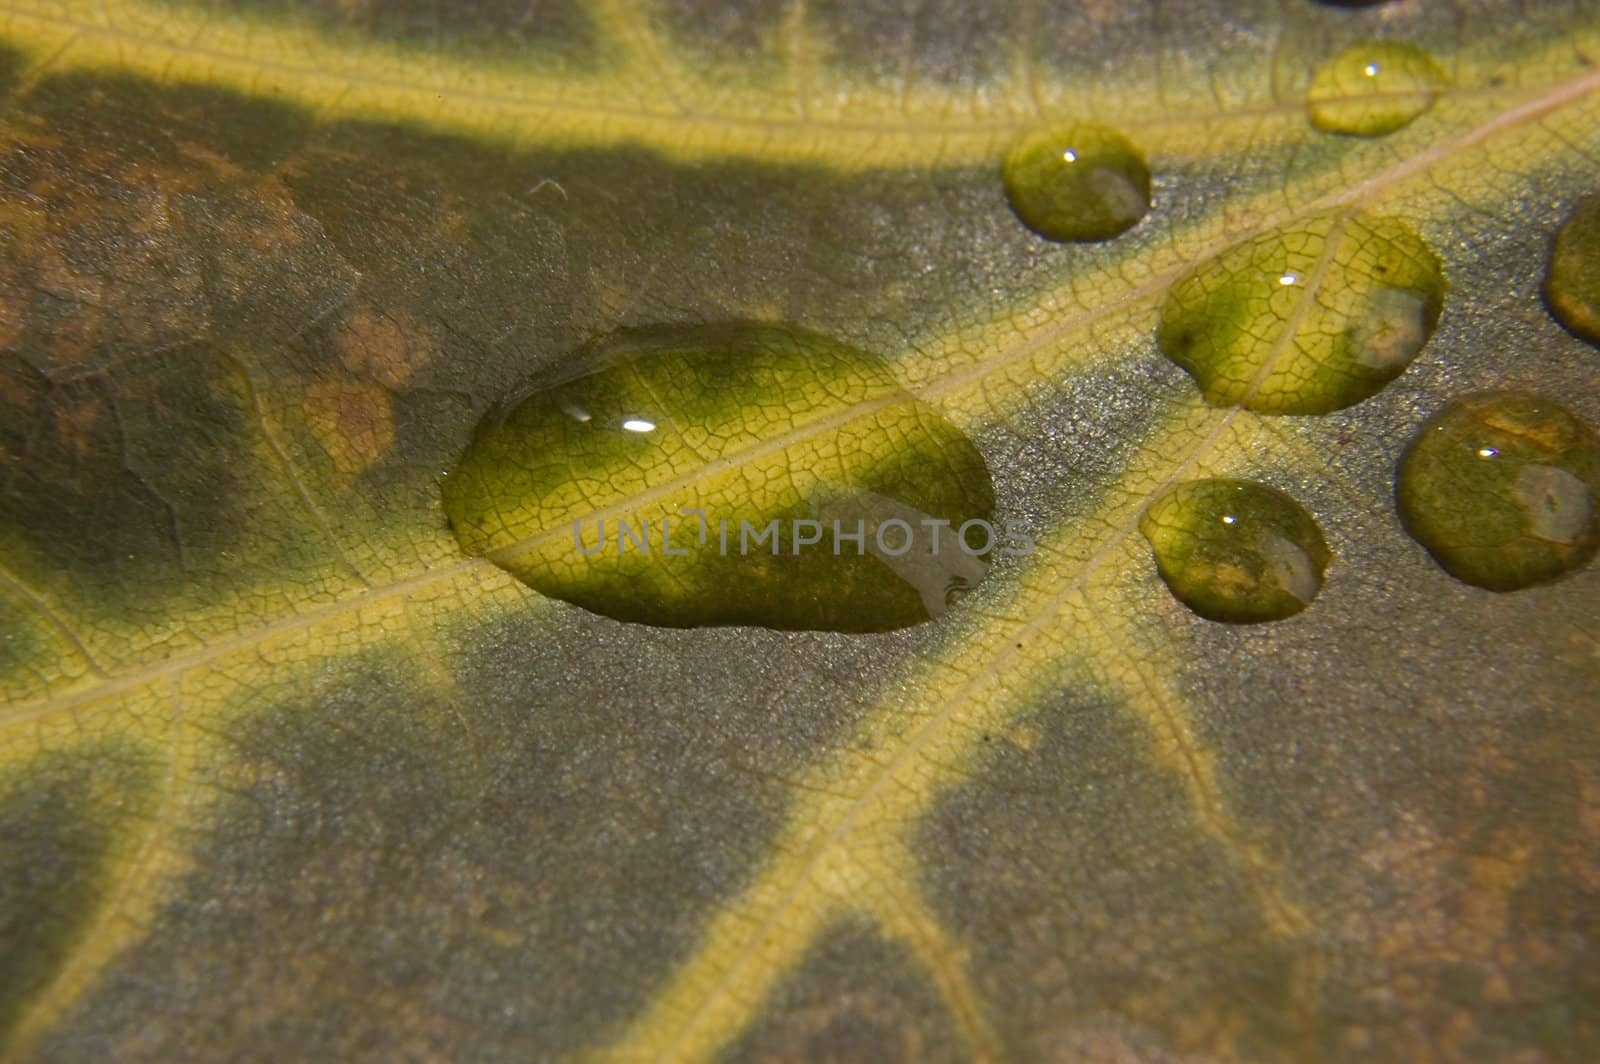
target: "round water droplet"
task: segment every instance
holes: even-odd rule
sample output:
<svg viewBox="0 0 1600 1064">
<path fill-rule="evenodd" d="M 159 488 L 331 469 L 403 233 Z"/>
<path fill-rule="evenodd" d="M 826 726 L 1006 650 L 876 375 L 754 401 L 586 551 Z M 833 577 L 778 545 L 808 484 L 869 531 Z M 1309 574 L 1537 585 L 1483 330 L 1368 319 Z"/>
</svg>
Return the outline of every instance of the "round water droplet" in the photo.
<svg viewBox="0 0 1600 1064">
<path fill-rule="evenodd" d="M 1173 287 L 1163 306 L 1158 342 L 1166 354 L 1195 377 L 1209 403 L 1273 414 L 1319 414 L 1349 406 L 1374 394 L 1406 368 L 1430 338 L 1442 311 L 1446 286 L 1439 260 L 1417 234 L 1396 218 L 1366 215 L 1346 217 L 1328 215 L 1268 234 L 1202 264 Z"/>
<path fill-rule="evenodd" d="M 1141 518 L 1140 529 L 1153 548 L 1160 575 L 1178 599 L 1202 617 L 1221 622 L 1254 623 L 1283 619 L 1302 610 L 1318 595 L 1331 554 L 1316 522 L 1301 505 L 1285 493 L 1254 481 L 1218 478 L 1177 484 L 1152 502 Z"/>
<path fill-rule="evenodd" d="M 1004 164 L 1004 182 L 1011 206 L 1024 223 L 1040 235 L 1056 241 L 1101 241 L 1120 235 L 1143 218 L 1151 206 L 1150 173 L 1140 152 L 1122 135 L 1105 127 L 1082 124 L 1036 131 L 1022 139 L 1010 152 Z"/>
<path fill-rule="evenodd" d="M 1586 563 L 1600 546 L 1597 500 L 1600 496 L 1600 438 L 1566 409 L 1547 399 L 1524 392 L 1487 392 L 1456 399 L 1427 421 L 1400 461 L 1397 483 L 1398 510 L 1407 530 L 1449 573 L 1466 582 L 1495 591 L 1511 591 L 1559 579 Z"/>
<path fill-rule="evenodd" d="M 937 412 L 902 390 L 881 360 L 814 333 L 758 324 L 630 329 L 578 354 L 575 372 L 552 375 L 485 417 L 442 489 L 445 511 L 464 551 L 487 558 L 541 592 L 617 619 L 673 627 L 743 624 L 790 630 L 887 631 L 935 618 L 985 575 L 988 551 L 965 549 L 961 536 L 980 541 L 995 506 L 989 471 L 972 442 Z"/>
<path fill-rule="evenodd" d="M 1600 344 L 1600 194 L 1581 203 L 1558 232 L 1554 245 L 1544 291 L 1547 302 L 1557 319 L 1575 335 Z"/>
<path fill-rule="evenodd" d="M 1361 136 L 1382 136 L 1405 127 L 1430 109 L 1447 80 L 1443 72 L 1429 55 L 1414 45 L 1397 41 L 1373 41 L 1354 45 L 1317 68 L 1308 91 L 1308 108 L 1313 124 L 1324 131 Z"/>
</svg>

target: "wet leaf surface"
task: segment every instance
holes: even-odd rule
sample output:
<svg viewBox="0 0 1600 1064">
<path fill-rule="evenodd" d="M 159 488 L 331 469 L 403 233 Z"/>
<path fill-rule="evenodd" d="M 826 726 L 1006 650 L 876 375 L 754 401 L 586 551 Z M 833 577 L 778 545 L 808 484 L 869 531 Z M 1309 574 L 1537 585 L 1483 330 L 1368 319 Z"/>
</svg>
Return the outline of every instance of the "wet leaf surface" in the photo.
<svg viewBox="0 0 1600 1064">
<path fill-rule="evenodd" d="M 1403 528 L 1394 498 L 1396 465 L 1431 413 L 1474 391 L 1533 391 L 1600 425 L 1600 361 L 1545 305 L 1581 304 L 1582 280 L 1547 282 L 1556 234 L 1600 182 L 1600 33 L 1588 0 L 1049 2 L 666 0 L 457 4 L 4 0 L 0 45 L 0 805 L 0 1033 L 7 1059 L 784 1058 L 1587 1060 L 1599 1055 L 1600 577 L 1592 564 L 1548 585 L 1499 594 L 1451 578 Z M 1032 537 L 932 620 L 877 634 L 631 624 L 540 593 L 457 540 L 439 486 L 488 414 L 618 330 L 721 323 L 805 330 L 881 358 L 882 380 L 975 449 L 992 477 L 994 515 Z M 1332 556 L 1314 602 L 1286 620 L 1234 626 L 1196 616 L 1163 583 L 1140 519 L 1175 483 L 1244 479 L 1284 492 L 1313 515 Z M 1028 132 L 1086 122 L 1138 144 L 1151 175 L 1149 214 L 1112 240 L 1054 243 L 1022 225 L 1005 193 L 1004 157 Z M 1374 38 L 1414 44 L 1443 74 L 1429 107 L 1379 137 L 1319 130 L 1307 104 L 1319 68 Z M 1249 364 L 1220 403 L 1159 342 L 1174 294 L 1225 342 Z M 720 424 L 759 435 L 808 411 L 858 412 L 848 388 L 820 403 L 757 386 L 758 359 Z M 1263 248 L 1309 264 L 1259 297 L 1212 287 Z M 1391 254 L 1403 240 L 1370 219 L 1393 219 L 1435 258 Z M 1561 278 L 1587 277 L 1580 240 L 1568 239 Z M 1416 275 L 1397 288 L 1373 272 L 1394 258 Z"/>
</svg>

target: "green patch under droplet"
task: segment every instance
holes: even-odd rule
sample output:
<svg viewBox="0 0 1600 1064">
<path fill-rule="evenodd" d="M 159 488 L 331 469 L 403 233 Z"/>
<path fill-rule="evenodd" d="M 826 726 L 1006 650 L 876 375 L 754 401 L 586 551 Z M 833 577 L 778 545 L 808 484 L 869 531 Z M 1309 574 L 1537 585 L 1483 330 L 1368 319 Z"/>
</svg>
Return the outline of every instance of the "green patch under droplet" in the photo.
<svg viewBox="0 0 1600 1064">
<path fill-rule="evenodd" d="M 1011 150 L 1004 164 L 1004 180 L 1010 203 L 1023 222 L 1040 235 L 1056 241 L 1100 241 L 1116 237 L 1140 221 L 1150 209 L 1150 172 L 1140 152 L 1122 134 L 1096 125 L 1076 125 L 1037 131 L 1025 137 Z"/>
<path fill-rule="evenodd" d="M 1453 577 L 1494 591 L 1511 591 L 1563 578 L 1593 557 L 1600 542 L 1595 502 L 1600 490 L 1600 438 L 1566 409 L 1547 399 L 1523 392 L 1487 392 L 1456 399 L 1428 421 L 1400 461 L 1397 492 L 1400 515 L 1408 531 Z"/>
<path fill-rule="evenodd" d="M 1328 132 L 1372 137 L 1386 135 L 1405 127 L 1430 109 L 1447 79 L 1435 61 L 1417 46 L 1397 41 L 1369 41 L 1352 46 L 1321 65 L 1315 72 L 1308 93 L 1308 108 L 1313 125 Z"/>
<path fill-rule="evenodd" d="M 673 627 L 744 624 L 791 630 L 886 631 L 929 620 L 986 572 L 988 553 L 1005 545 L 985 530 L 995 502 L 988 468 L 971 441 L 935 411 L 903 391 L 883 363 L 860 351 L 811 333 L 756 324 L 630 329 L 579 355 L 576 373 L 545 381 L 482 422 L 460 462 L 443 482 L 444 505 L 460 544 L 469 554 L 485 556 L 539 591 L 617 619 Z"/>
<path fill-rule="evenodd" d="M 1319 592 L 1331 554 L 1313 517 L 1289 495 L 1259 483 L 1232 479 L 1208 479 L 1178 484 L 1155 500 L 1141 518 L 1140 529 L 1153 548 L 1160 574 L 1177 598 L 1198 614 L 1210 620 L 1235 623 L 1255 623 L 1283 619 L 1303 610 Z"/>
<path fill-rule="evenodd" d="M 1556 237 L 1544 291 L 1547 302 L 1558 320 L 1577 336 L 1600 344 L 1600 196 L 1593 196 L 1581 203 L 1563 226 Z"/>
<path fill-rule="evenodd" d="M 1341 409 L 1372 396 L 1407 367 L 1430 338 L 1442 312 L 1446 287 L 1439 259 L 1408 225 L 1391 217 L 1327 215 L 1259 237 L 1204 263 L 1173 287 L 1163 308 L 1158 340 L 1163 351 L 1196 378 L 1208 402 L 1271 414 L 1315 414 Z"/>
</svg>

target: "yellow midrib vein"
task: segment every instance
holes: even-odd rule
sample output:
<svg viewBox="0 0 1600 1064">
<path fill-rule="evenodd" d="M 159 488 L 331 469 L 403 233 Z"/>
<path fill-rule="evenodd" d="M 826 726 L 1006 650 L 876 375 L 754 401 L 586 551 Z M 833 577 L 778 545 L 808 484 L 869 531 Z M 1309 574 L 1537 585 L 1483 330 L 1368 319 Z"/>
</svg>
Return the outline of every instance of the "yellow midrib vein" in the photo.
<svg viewBox="0 0 1600 1064">
<path fill-rule="evenodd" d="M 293 84 L 339 84 L 412 96 L 427 96 L 442 104 L 480 106 L 532 114 L 540 112 L 650 124 L 652 137 L 664 144 L 681 144 L 685 127 L 778 134 L 810 129 L 823 137 L 842 133 L 941 142 L 954 137 L 987 140 L 1037 125 L 1047 114 L 944 123 L 923 114 L 901 120 L 864 121 L 822 117 L 791 99 L 792 113 L 713 114 L 676 102 L 663 107 L 613 105 L 597 101 L 460 89 L 459 85 L 483 80 L 482 64 L 422 52 L 434 76 L 411 80 L 375 76 L 359 71 L 363 54 L 402 62 L 408 54 L 404 46 L 376 40 L 366 45 L 337 45 L 305 29 L 207 12 L 201 17 L 175 4 L 150 10 L 151 20 L 172 27 L 192 21 L 198 31 L 229 26 L 239 37 L 275 35 L 287 44 L 280 51 L 292 53 L 314 49 L 344 62 L 331 69 L 264 58 L 258 54 L 220 49 L 139 32 L 116 24 L 113 10 L 95 4 L 96 20 L 12 2 L 0 6 L 0 18 L 53 29 L 51 61 L 71 63 L 71 52 L 99 39 L 117 43 L 120 64 L 171 73 L 171 61 L 134 62 L 137 55 L 195 59 L 220 66 L 247 67 L 278 76 Z M 1296 99 L 1258 105 L 1185 112 L 1161 111 L 1119 118 L 1118 127 L 1128 130 L 1202 127 L 1220 122 L 1291 118 L 1304 114 L 1306 102 Z M 1507 92 L 1506 86 L 1449 86 L 1435 92 L 1439 100 L 1495 98 Z M 601 75 L 567 79 L 578 87 L 608 88 L 632 79 L 624 68 Z M 659 83 L 663 77 L 659 58 L 649 61 L 648 77 Z M 494 69 L 510 81 L 536 72 Z M 713 153 L 732 150 L 728 144 L 709 143 L 704 147 Z M 1382 101 L 1382 94 L 1350 98 L 1362 102 Z M 420 112 L 414 118 L 427 123 L 435 120 Z M 629 52 L 640 52 L 633 42 L 624 42 Z M 644 63 L 653 53 L 647 48 L 640 53 Z M 53 38 L 68 35 L 64 44 Z"/>
<path fill-rule="evenodd" d="M 1547 93 L 1514 106 L 1461 135 L 1433 147 L 1343 191 L 1266 220 L 1242 234 L 1217 243 L 1183 265 L 1146 282 L 1130 292 L 1077 315 L 989 358 L 949 372 L 911 391 L 914 396 L 932 401 L 951 391 L 967 385 L 1040 350 L 1122 308 L 1154 296 L 1197 265 L 1272 230 L 1332 208 L 1354 204 L 1422 172 L 1438 162 L 1482 142 L 1497 133 L 1554 112 L 1600 88 L 1599 67 L 1555 86 Z M 345 612 L 355 612 L 376 603 L 398 598 L 490 563 L 477 559 L 470 559 L 420 572 L 414 576 L 220 640 L 215 644 L 105 678 L 75 690 L 16 703 L 0 710 L 0 727 L 91 703 L 193 668 L 293 631 L 310 627 Z"/>
</svg>

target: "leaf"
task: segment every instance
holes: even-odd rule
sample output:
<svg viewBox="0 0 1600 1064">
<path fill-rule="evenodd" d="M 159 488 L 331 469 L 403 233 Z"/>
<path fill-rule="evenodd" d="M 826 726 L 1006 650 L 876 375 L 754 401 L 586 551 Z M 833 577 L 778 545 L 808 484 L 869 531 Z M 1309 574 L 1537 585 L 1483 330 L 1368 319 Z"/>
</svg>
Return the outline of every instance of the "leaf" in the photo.
<svg viewBox="0 0 1600 1064">
<path fill-rule="evenodd" d="M 0 193 L 0 1033 L 8 1059 L 749 1057 L 1591 1059 L 1600 1051 L 1594 923 L 1600 900 L 1600 604 L 1593 565 L 1556 584 L 1500 595 L 1453 580 L 1402 529 L 1393 500 L 1394 465 L 1426 416 L 1486 387 L 1533 390 L 1600 424 L 1597 351 L 1557 323 L 1539 300 L 1553 235 L 1598 179 L 1600 30 L 1587 0 L 1088 4 L 715 0 L 501 3 L 4 0 L 0 73 L 8 101 Z M 438 487 L 487 411 L 615 329 L 729 321 L 800 327 L 883 356 L 897 384 L 975 442 L 993 474 L 996 514 L 1035 537 L 935 621 L 882 635 L 629 625 L 541 595 L 457 545 Z M 1313 228 L 1330 263 L 1384 261 L 1386 251 L 1341 239 L 1393 218 L 1436 256 L 1448 287 L 1436 330 L 1401 374 L 1343 410 L 1290 416 L 1212 405 L 1156 342 L 1170 293 Z M 1245 627 L 1202 620 L 1173 598 L 1138 527 L 1148 504 L 1177 483 L 1211 477 L 1260 480 L 1312 513 L 1334 556 L 1314 603 L 1290 619 Z M 1027 131 L 1078 121 L 1115 129 L 1144 151 L 1154 181 L 1150 215 L 1119 238 L 1094 245 L 1042 241 L 1010 212 L 999 166 Z M 1383 137 L 1316 129 L 1305 96 L 1321 65 L 1374 37 L 1415 44 L 1444 75 L 1421 114 Z M 1302 338 L 1311 303 L 1268 300 L 1242 325 L 1287 346 Z M 1245 344 L 1263 381 L 1277 359 Z"/>
</svg>

